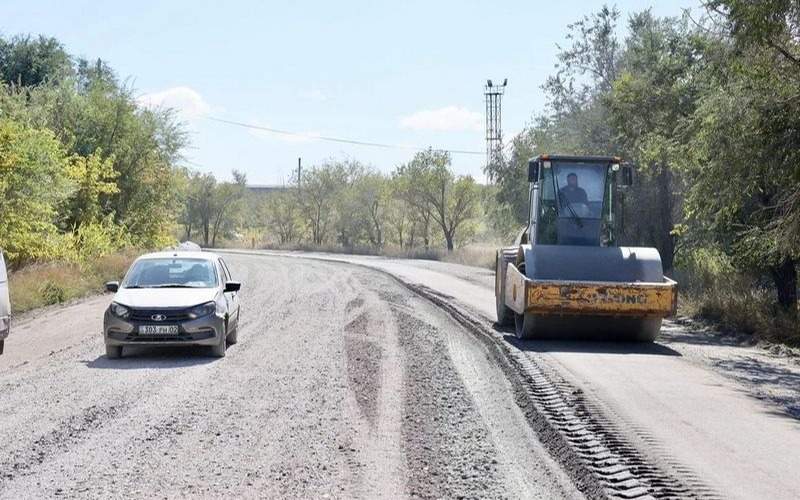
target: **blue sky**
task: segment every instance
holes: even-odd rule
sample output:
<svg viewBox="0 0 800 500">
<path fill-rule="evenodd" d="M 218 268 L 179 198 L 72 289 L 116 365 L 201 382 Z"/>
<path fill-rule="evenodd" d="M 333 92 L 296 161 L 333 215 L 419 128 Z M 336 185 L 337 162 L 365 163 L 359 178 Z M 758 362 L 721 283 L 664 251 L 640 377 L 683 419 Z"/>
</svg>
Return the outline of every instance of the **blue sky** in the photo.
<svg viewBox="0 0 800 500">
<path fill-rule="evenodd" d="M 340 0 L 336 2 L 236 1 L 153 1 L 119 2 L 4 0 L 0 6 L 0 33 L 6 36 L 21 33 L 44 34 L 59 38 L 73 55 L 107 60 L 122 78 L 130 78 L 142 103 L 177 107 L 186 121 L 193 142 L 185 155 L 193 167 L 227 179 L 232 168 L 245 171 L 251 184 L 276 184 L 288 179 L 300 156 L 306 166 L 332 158 L 356 158 L 387 172 L 414 155 L 408 150 L 363 147 L 313 140 L 318 135 L 402 145 L 483 151 L 483 85 L 486 79 L 510 79 L 503 103 L 503 135 L 519 132 L 545 105 L 540 86 L 556 64 L 556 44 L 563 43 L 567 25 L 604 3 L 573 0 L 549 1 L 427 1 L 379 2 Z M 656 15 L 681 15 L 681 8 L 692 7 L 699 15 L 698 0 L 621 0 L 615 3 L 626 19 L 629 13 L 651 8 Z M 453 155 L 453 169 L 482 179 L 482 155 Z M 303 133 L 306 137 L 283 136 L 210 121 L 209 116 Z"/>
</svg>

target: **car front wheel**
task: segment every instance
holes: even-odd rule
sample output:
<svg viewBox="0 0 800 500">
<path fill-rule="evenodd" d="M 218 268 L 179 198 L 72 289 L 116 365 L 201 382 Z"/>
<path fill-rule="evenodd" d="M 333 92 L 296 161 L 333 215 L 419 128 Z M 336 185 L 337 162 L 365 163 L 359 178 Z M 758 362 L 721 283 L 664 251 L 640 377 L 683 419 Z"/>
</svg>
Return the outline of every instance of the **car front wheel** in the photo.
<svg viewBox="0 0 800 500">
<path fill-rule="evenodd" d="M 106 345 L 106 357 L 110 359 L 117 359 L 122 357 L 122 346 L 116 346 Z"/>
<path fill-rule="evenodd" d="M 225 357 L 226 353 L 227 341 L 227 327 L 226 330 L 220 337 L 220 340 L 216 345 L 212 346 L 212 355 L 215 357 Z"/>
</svg>

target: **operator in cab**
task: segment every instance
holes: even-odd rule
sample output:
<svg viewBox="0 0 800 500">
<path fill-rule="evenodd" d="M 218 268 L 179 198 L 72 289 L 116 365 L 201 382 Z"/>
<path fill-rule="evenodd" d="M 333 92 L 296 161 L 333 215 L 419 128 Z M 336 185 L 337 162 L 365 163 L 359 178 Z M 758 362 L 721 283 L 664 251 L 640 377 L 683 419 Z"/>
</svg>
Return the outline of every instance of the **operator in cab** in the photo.
<svg viewBox="0 0 800 500">
<path fill-rule="evenodd" d="M 579 203 L 588 204 L 588 197 L 585 190 L 578 186 L 578 176 L 574 173 L 569 173 L 567 177 L 567 185 L 559 190 L 559 198 L 563 206 L 565 203 L 573 204 Z"/>
</svg>

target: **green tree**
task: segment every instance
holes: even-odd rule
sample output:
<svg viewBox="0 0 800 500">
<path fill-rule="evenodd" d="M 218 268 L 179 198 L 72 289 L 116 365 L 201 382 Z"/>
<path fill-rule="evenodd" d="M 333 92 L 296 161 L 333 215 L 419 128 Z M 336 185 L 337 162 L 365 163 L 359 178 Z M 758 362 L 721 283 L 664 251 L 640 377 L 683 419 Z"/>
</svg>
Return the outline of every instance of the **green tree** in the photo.
<svg viewBox="0 0 800 500">
<path fill-rule="evenodd" d="M 0 244 L 13 265 L 17 266 L 32 261 L 51 257 L 52 241 L 57 232 L 55 224 L 56 207 L 67 199 L 74 188 L 65 174 L 68 161 L 64 151 L 50 131 L 33 129 L 7 119 L 0 119 L 0 215 Z"/>
<path fill-rule="evenodd" d="M 675 225 L 681 220 L 683 189 L 677 166 L 685 164 L 688 123 L 697 106 L 703 81 L 705 40 L 690 28 L 686 19 L 656 18 L 648 11 L 630 16 L 629 32 L 620 64 L 622 69 L 613 84 L 613 90 L 604 97 L 605 104 L 610 110 L 611 122 L 618 135 L 617 141 L 626 159 L 637 164 L 639 174 L 636 185 L 627 195 L 624 236 L 625 243 L 653 245 L 659 250 L 665 270 L 670 273 L 678 249 Z"/>
<path fill-rule="evenodd" d="M 301 227 L 301 223 L 299 219 L 299 213 L 297 196 L 295 192 L 283 191 L 285 192 L 270 193 L 264 202 L 264 208 L 267 220 L 267 226 L 275 231 L 278 237 L 278 242 L 282 245 L 288 244 L 297 241 L 300 235 Z"/>
<path fill-rule="evenodd" d="M 246 175 L 242 172 L 234 170 L 232 171 L 233 182 L 225 182 L 217 185 L 213 195 L 212 227 L 211 234 L 211 246 L 215 248 L 218 237 L 224 229 L 232 230 L 235 227 L 244 199 L 246 188 Z"/>
<path fill-rule="evenodd" d="M 427 211 L 434 222 L 440 227 L 448 251 L 453 251 L 459 230 L 463 229 L 470 220 L 476 217 L 480 198 L 480 194 L 477 185 L 471 176 L 455 176 L 450 166 L 450 157 L 447 152 L 430 149 L 417 153 L 411 161 L 397 169 L 395 175 L 402 187 L 404 199 L 417 208 L 418 213 Z"/>
<path fill-rule="evenodd" d="M 72 155 L 65 171 L 66 175 L 75 185 L 76 189 L 67 201 L 63 210 L 66 226 L 77 229 L 85 223 L 99 222 L 103 215 L 102 198 L 116 194 L 119 190 L 115 181 L 119 174 L 113 168 L 113 158 L 101 159 L 100 155 L 94 154 L 87 157 Z"/>
<path fill-rule="evenodd" d="M 332 227 L 336 221 L 336 209 L 337 201 L 343 189 L 347 185 L 352 166 L 345 162 L 328 161 L 322 165 L 309 168 L 304 171 L 297 191 L 301 213 L 311 233 L 312 243 L 316 245 L 322 245 L 327 239 Z M 341 243 L 346 244 L 347 240 Z"/>
<path fill-rule="evenodd" d="M 718 242 L 743 270 L 766 270 L 774 281 L 779 303 L 785 310 L 797 313 L 797 264 L 800 252 L 796 239 L 787 238 L 784 232 L 797 207 L 790 204 L 800 179 L 800 119 L 799 87 L 774 77 L 773 59 L 765 56 L 763 49 L 754 48 L 740 56 L 730 53 L 722 67 L 715 68 L 717 77 L 709 88 L 693 118 L 692 155 L 687 167 L 688 182 L 687 211 L 689 230 L 711 241 Z M 737 57 L 742 58 L 735 64 L 727 63 Z"/>
<path fill-rule="evenodd" d="M 10 84 L 26 87 L 35 86 L 47 82 L 54 83 L 72 75 L 73 71 L 71 60 L 61 43 L 54 38 L 42 36 L 35 38 L 27 36 L 16 36 L 7 41 L 0 38 L 0 79 Z"/>
</svg>

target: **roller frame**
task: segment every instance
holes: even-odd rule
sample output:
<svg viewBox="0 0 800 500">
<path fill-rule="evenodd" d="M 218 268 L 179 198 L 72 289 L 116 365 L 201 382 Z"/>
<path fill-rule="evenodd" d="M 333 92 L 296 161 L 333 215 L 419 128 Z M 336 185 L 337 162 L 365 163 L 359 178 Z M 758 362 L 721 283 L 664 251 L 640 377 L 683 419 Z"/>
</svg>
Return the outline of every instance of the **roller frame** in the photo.
<svg viewBox="0 0 800 500">
<path fill-rule="evenodd" d="M 662 283 L 603 282 L 552 280 L 533 280 L 522 274 L 514 264 L 508 263 L 505 274 L 505 304 L 517 314 L 553 315 L 558 316 L 569 315 L 606 316 L 648 318 L 662 318 L 674 315 L 677 303 L 677 282 L 665 277 Z"/>
</svg>

